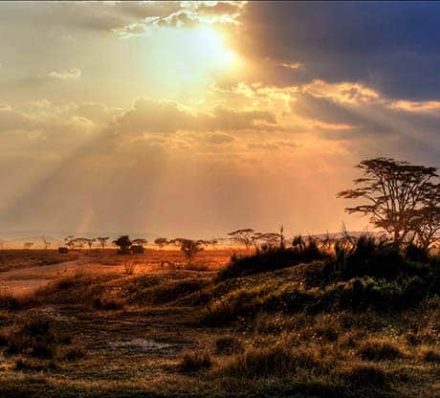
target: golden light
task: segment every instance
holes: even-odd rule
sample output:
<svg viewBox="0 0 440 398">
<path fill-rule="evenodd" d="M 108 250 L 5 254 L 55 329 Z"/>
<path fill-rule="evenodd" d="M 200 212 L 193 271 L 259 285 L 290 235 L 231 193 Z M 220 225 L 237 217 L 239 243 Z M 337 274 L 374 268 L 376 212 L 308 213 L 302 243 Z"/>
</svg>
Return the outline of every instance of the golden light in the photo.
<svg viewBox="0 0 440 398">
<path fill-rule="evenodd" d="M 231 77 L 240 71 L 242 63 L 239 57 L 229 45 L 223 32 L 213 27 L 202 25 L 189 28 L 163 28 L 158 31 L 154 39 L 154 46 L 149 48 L 147 61 L 149 69 L 155 74 L 160 75 L 162 90 L 201 90 L 213 82 Z"/>
</svg>

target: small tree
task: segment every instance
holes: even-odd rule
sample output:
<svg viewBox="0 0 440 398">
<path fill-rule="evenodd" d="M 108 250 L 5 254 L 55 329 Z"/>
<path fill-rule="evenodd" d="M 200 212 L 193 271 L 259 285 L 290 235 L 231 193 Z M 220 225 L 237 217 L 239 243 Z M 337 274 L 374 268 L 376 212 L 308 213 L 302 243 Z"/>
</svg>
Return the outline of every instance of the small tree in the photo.
<svg viewBox="0 0 440 398">
<path fill-rule="evenodd" d="M 392 237 L 396 245 L 400 245 L 407 239 L 408 235 L 415 227 L 414 218 L 418 212 L 424 205 L 434 186 L 433 181 L 437 176 L 436 168 L 417 165 L 412 165 L 407 162 L 382 157 L 363 161 L 357 167 L 363 171 L 363 177 L 353 180 L 358 187 L 340 192 L 337 197 L 349 199 L 360 199 L 365 202 L 355 207 L 350 207 L 346 209 L 348 213 L 359 213 L 370 216 L 370 220 L 374 226 L 384 229 Z M 422 217 L 418 221 L 424 220 L 426 218 Z"/>
<path fill-rule="evenodd" d="M 109 237 L 97 237 L 96 239 L 98 240 L 100 245 L 102 249 L 106 249 L 105 248 L 109 239 Z"/>
<path fill-rule="evenodd" d="M 162 237 L 155 239 L 154 243 L 161 249 L 169 243 L 167 239 Z"/>
<path fill-rule="evenodd" d="M 180 244 L 180 248 L 186 259 L 187 259 L 188 263 L 192 262 L 191 261 L 197 253 L 204 250 L 203 246 L 204 242 L 202 240 L 198 240 L 184 239 L 180 238 L 179 240 Z"/>
<path fill-rule="evenodd" d="M 42 238 L 44 250 L 47 250 L 50 246 L 51 244 L 45 236 L 42 236 Z"/>
<path fill-rule="evenodd" d="M 92 249 L 93 245 L 93 243 L 97 240 L 94 238 L 84 238 L 84 242 L 88 245 L 90 251 Z"/>
<path fill-rule="evenodd" d="M 255 232 L 253 229 L 249 228 L 245 228 L 243 229 L 239 229 L 229 233 L 228 232 L 228 236 L 230 236 L 230 239 L 235 243 L 246 247 L 246 249 L 249 249 L 254 242 L 254 239 L 253 239 Z"/>
<path fill-rule="evenodd" d="M 25 242 L 24 245 L 24 249 L 28 250 L 31 249 L 34 244 L 34 242 Z"/>
<path fill-rule="evenodd" d="M 276 247 L 274 246 L 281 246 L 281 235 L 278 233 L 274 233 L 271 232 L 267 233 L 255 233 L 252 237 L 252 239 L 257 250 L 259 246 L 264 249 Z"/>
<path fill-rule="evenodd" d="M 128 235 L 122 235 L 117 239 L 112 242 L 114 244 L 119 247 L 119 253 L 122 254 L 129 254 L 130 252 L 130 248 L 132 244 L 132 243 Z"/>
<path fill-rule="evenodd" d="M 64 238 L 65 245 L 71 250 L 74 248 L 74 236 L 72 235 L 68 235 L 68 236 Z"/>
<path fill-rule="evenodd" d="M 142 246 L 142 247 L 148 243 L 148 241 L 146 239 L 142 238 L 135 238 L 137 239 L 133 239 L 131 243 L 134 245 Z"/>
</svg>

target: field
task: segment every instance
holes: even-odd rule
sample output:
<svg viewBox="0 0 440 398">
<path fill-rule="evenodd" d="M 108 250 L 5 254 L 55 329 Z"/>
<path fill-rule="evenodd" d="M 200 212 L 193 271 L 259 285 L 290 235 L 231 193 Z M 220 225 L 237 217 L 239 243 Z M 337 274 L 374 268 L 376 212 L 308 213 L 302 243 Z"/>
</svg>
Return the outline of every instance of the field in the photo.
<svg viewBox="0 0 440 398">
<path fill-rule="evenodd" d="M 440 397 L 440 298 L 435 293 L 407 302 L 417 296 L 409 295 L 399 302 L 396 294 L 379 305 L 358 305 L 354 295 L 348 297 L 347 292 L 355 293 L 356 283 L 352 280 L 323 284 L 328 271 L 324 260 L 315 260 L 257 273 L 249 272 L 234 278 L 218 274 L 229 262 L 233 249 L 206 250 L 198 254 L 189 266 L 178 250 L 148 250 L 143 255 L 127 256 L 118 255 L 112 250 L 84 250 L 63 255 L 50 251 L 3 251 L 0 256 L 0 397 L 126 397 L 209 396 L 372 397 Z"/>
</svg>

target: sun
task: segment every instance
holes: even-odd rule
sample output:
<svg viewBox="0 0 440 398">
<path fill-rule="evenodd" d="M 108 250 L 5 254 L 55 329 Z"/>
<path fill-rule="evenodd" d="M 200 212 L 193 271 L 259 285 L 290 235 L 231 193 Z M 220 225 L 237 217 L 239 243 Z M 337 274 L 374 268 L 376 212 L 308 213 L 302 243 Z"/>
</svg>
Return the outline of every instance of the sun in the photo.
<svg viewBox="0 0 440 398">
<path fill-rule="evenodd" d="M 184 90 L 192 91 L 200 90 L 217 81 L 233 77 L 238 74 L 242 66 L 241 60 L 228 41 L 224 32 L 211 26 L 199 25 L 200 26 L 182 28 L 170 27 L 160 29 L 154 38 L 154 46 L 149 48 L 147 61 L 148 67 L 161 82 L 163 89 Z"/>
</svg>

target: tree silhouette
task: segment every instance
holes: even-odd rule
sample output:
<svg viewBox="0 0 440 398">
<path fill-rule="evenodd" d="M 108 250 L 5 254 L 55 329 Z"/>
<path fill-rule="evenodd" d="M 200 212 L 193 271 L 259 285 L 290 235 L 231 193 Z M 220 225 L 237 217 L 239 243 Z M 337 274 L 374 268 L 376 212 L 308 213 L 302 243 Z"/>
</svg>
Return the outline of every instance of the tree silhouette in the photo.
<svg viewBox="0 0 440 398">
<path fill-rule="evenodd" d="M 135 238 L 137 239 L 133 239 L 131 243 L 134 245 L 136 245 L 143 246 L 147 244 L 149 242 L 146 239 L 142 238 Z"/>
<path fill-rule="evenodd" d="M 246 247 L 246 249 L 249 249 L 254 242 L 253 235 L 254 237 L 255 232 L 253 229 L 249 228 L 245 228 L 243 229 L 239 229 L 232 232 L 228 233 L 228 235 L 232 241 L 240 245 L 242 245 Z"/>
<path fill-rule="evenodd" d="M 427 249 L 432 245 L 440 241 L 440 184 L 431 184 L 428 191 L 425 194 L 423 198 L 423 206 L 420 208 L 414 211 L 411 221 L 411 226 L 414 232 L 414 237 L 423 249 Z"/>
<path fill-rule="evenodd" d="M 47 250 L 50 246 L 51 244 L 45 236 L 42 236 L 42 238 L 44 250 Z"/>
<path fill-rule="evenodd" d="M 117 239 L 112 242 L 114 244 L 120 248 L 119 253 L 124 254 L 129 254 L 130 252 L 130 248 L 132 243 L 128 235 L 122 235 Z"/>
<path fill-rule="evenodd" d="M 89 250 L 91 250 L 93 245 L 93 243 L 97 240 L 94 238 L 83 238 L 84 242 L 89 246 Z"/>
<path fill-rule="evenodd" d="M 197 240 L 185 239 L 179 238 L 178 241 L 179 241 L 181 250 L 188 262 L 192 262 L 191 261 L 197 253 L 204 250 L 203 245 L 205 242 L 201 240 Z"/>
<path fill-rule="evenodd" d="M 102 249 L 104 249 L 106 245 L 108 240 L 109 240 L 109 237 L 97 237 L 96 239 L 98 240 Z"/>
<path fill-rule="evenodd" d="M 167 239 L 162 237 L 155 239 L 154 243 L 160 248 L 163 248 L 165 246 L 169 243 Z"/>
<path fill-rule="evenodd" d="M 349 213 L 359 213 L 370 216 L 370 220 L 374 226 L 384 229 L 391 236 L 397 245 L 401 245 L 408 237 L 412 230 L 416 235 L 418 230 L 425 229 L 432 212 L 426 205 L 431 201 L 431 195 L 438 191 L 438 184 L 433 183 L 437 177 L 436 168 L 417 165 L 413 165 L 405 161 L 401 161 L 381 157 L 363 161 L 357 166 L 363 173 L 363 177 L 353 180 L 358 187 L 340 192 L 337 197 L 349 199 L 362 199 L 365 203 L 345 209 Z M 433 208 L 438 210 L 438 201 Z"/>
</svg>

